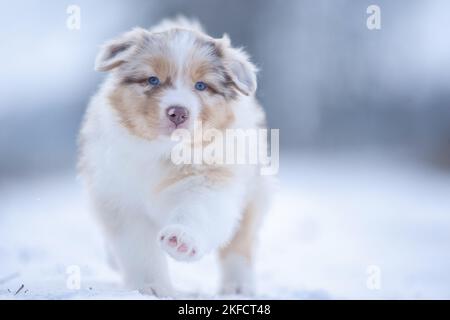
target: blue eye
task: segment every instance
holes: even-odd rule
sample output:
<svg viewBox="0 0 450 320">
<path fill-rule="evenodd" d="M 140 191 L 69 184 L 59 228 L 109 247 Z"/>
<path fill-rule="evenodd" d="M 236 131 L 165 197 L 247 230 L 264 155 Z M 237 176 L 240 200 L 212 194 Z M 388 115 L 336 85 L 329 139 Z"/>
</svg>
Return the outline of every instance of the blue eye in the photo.
<svg viewBox="0 0 450 320">
<path fill-rule="evenodd" d="M 200 91 L 204 91 L 207 87 L 207 85 L 203 82 L 200 81 L 195 84 L 195 89 Z"/>
<path fill-rule="evenodd" d="M 153 86 L 159 85 L 160 83 L 160 82 L 159 78 L 155 77 L 156 76 L 152 76 L 148 78 L 148 83 Z"/>
</svg>

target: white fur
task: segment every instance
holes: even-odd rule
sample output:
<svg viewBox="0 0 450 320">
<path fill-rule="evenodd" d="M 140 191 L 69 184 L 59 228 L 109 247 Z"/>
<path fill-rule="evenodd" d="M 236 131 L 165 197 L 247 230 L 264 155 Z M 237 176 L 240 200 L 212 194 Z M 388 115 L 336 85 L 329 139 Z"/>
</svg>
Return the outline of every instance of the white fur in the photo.
<svg viewBox="0 0 450 320">
<path fill-rule="evenodd" d="M 222 264 L 222 293 L 227 294 L 233 294 L 237 293 L 244 294 L 248 295 L 253 293 L 254 289 L 254 285 L 253 270 L 252 265 L 243 257 L 237 254 L 231 254 L 225 258 Z"/>
<path fill-rule="evenodd" d="M 167 136 L 163 135 L 152 141 L 142 139 L 131 134 L 121 125 L 117 115 L 108 102 L 107 95 L 115 81 L 114 74 L 110 74 L 99 91 L 93 98 L 88 108 L 81 134 L 83 142 L 80 162 L 96 215 L 103 229 L 112 255 L 128 286 L 145 292 L 163 296 L 173 295 L 173 289 L 169 279 L 165 252 L 177 260 L 186 261 L 193 261 L 227 243 L 233 235 L 239 222 L 244 206 L 249 198 L 255 196 L 252 188 L 261 177 L 257 176 L 258 169 L 254 166 L 237 166 L 233 168 L 235 173 L 233 181 L 225 185 L 212 186 L 200 175 L 184 179 L 160 193 L 152 192 L 167 173 L 160 160 L 170 158 L 170 151 L 174 144 Z M 234 126 L 238 128 L 255 128 L 260 118 L 255 117 L 256 102 L 253 96 L 242 96 L 233 105 L 236 121 Z M 198 114 L 199 103 L 194 95 L 184 88 L 181 80 L 177 80 L 175 88 L 166 92 L 161 103 L 168 106 L 181 103 L 188 106 L 194 115 Z M 237 274 L 233 262 L 229 262 L 231 270 L 225 270 L 225 278 L 234 283 L 243 281 L 249 271 L 243 267 L 243 274 Z M 175 52 L 180 52 L 179 58 L 181 63 L 186 46 L 191 45 L 188 38 L 180 38 Z M 175 247 L 168 242 L 174 236 L 178 239 Z M 187 249 L 183 253 L 176 249 L 180 246 Z"/>
</svg>

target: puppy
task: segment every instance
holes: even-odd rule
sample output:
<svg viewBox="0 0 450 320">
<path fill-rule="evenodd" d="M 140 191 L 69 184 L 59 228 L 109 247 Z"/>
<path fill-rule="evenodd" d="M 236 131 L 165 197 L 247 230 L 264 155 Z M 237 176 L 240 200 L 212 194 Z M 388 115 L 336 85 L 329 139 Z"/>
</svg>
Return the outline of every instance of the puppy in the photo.
<svg viewBox="0 0 450 320">
<path fill-rule="evenodd" d="M 176 164 L 171 161 L 171 152 L 175 142 L 170 137 L 175 130 L 182 129 L 192 132 L 200 122 L 204 128 L 222 131 L 235 128 L 254 129 L 264 127 L 265 115 L 255 98 L 256 84 L 256 69 L 244 51 L 232 47 L 227 36 L 216 39 L 205 34 L 198 23 L 182 19 L 164 22 L 150 30 L 136 28 L 105 44 L 97 56 L 95 70 L 109 73 L 87 108 L 79 139 L 79 171 L 85 182 L 93 208 L 104 233 L 113 260 L 128 287 L 159 296 L 172 296 L 174 291 L 169 278 L 166 255 L 180 261 L 193 261 L 218 248 L 222 272 L 222 292 L 250 294 L 253 289 L 252 258 L 258 227 L 267 206 L 269 183 L 259 174 L 258 165 L 194 164 Z"/>
</svg>

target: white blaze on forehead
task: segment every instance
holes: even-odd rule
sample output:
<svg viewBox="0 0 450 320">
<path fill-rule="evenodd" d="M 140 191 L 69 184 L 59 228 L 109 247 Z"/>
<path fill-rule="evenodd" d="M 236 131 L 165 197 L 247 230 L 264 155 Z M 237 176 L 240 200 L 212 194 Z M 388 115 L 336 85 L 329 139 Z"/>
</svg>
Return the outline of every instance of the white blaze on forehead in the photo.
<svg viewBox="0 0 450 320">
<path fill-rule="evenodd" d="M 173 37 L 168 43 L 168 50 L 179 71 L 189 69 L 187 68 L 194 60 L 201 59 L 210 60 L 213 55 L 214 57 L 214 46 L 208 44 L 207 39 L 201 38 L 196 34 L 190 31 L 179 31 L 174 33 Z"/>
<path fill-rule="evenodd" d="M 169 42 L 169 49 L 175 61 L 174 61 L 179 71 L 183 69 L 189 61 L 192 56 L 192 53 L 195 46 L 196 37 L 193 33 L 189 32 L 176 32 L 173 40 Z M 180 72 L 177 73 L 180 74 Z"/>
<path fill-rule="evenodd" d="M 189 74 L 185 74 L 189 69 L 189 65 L 193 63 L 193 60 L 203 57 L 205 58 L 212 54 L 211 47 L 199 45 L 199 39 L 197 35 L 191 32 L 185 31 L 187 32 L 177 32 L 173 34 L 173 38 L 168 43 L 168 51 L 172 60 L 177 70 L 175 79 L 172 79 L 172 86 L 165 90 L 160 100 L 161 107 L 165 110 L 166 109 L 173 106 L 181 106 L 188 109 L 192 118 L 196 117 L 200 112 L 200 102 L 198 97 L 194 92 L 194 84 Z"/>
</svg>

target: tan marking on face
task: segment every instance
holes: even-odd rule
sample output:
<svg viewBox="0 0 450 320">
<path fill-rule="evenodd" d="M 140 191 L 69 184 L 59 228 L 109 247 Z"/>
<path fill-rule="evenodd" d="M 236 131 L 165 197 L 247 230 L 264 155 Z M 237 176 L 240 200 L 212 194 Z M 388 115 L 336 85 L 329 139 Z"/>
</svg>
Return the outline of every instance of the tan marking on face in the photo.
<svg viewBox="0 0 450 320">
<path fill-rule="evenodd" d="M 154 72 L 153 76 L 157 76 L 160 80 L 164 82 L 167 78 L 174 78 L 176 77 L 175 70 L 176 69 L 173 65 L 173 64 L 170 60 L 163 56 L 153 56 L 149 57 L 144 60 L 144 63 L 150 65 Z M 148 75 L 151 76 L 153 75 Z"/>
<path fill-rule="evenodd" d="M 214 42 L 208 39 L 197 39 L 191 52 L 189 61 L 185 67 L 184 73 L 187 74 L 194 85 L 198 81 L 202 81 L 206 83 L 209 88 L 205 91 L 211 94 L 222 96 L 225 100 L 232 100 L 236 98 L 236 91 L 230 77 L 227 73 L 224 66 L 222 49 Z"/>
<path fill-rule="evenodd" d="M 206 75 L 210 72 L 212 72 L 211 66 L 210 66 L 208 62 L 204 61 L 197 61 L 193 60 L 192 63 L 186 66 L 186 74 L 188 74 L 193 83 L 198 82 L 196 81 L 204 80 Z"/>
<path fill-rule="evenodd" d="M 158 136 L 160 119 L 159 118 L 158 93 L 156 92 L 150 95 L 143 95 L 136 92 L 131 88 L 126 85 L 119 85 L 109 96 L 109 100 L 112 106 L 117 113 L 121 124 L 132 134 L 141 138 L 152 140 Z"/>
<path fill-rule="evenodd" d="M 199 117 L 202 122 L 204 131 L 205 130 L 213 128 L 222 131 L 230 127 L 233 122 L 234 122 L 235 118 L 234 113 L 231 107 L 228 103 L 223 103 L 215 105 L 209 105 L 203 102 L 201 111 Z"/>
</svg>

